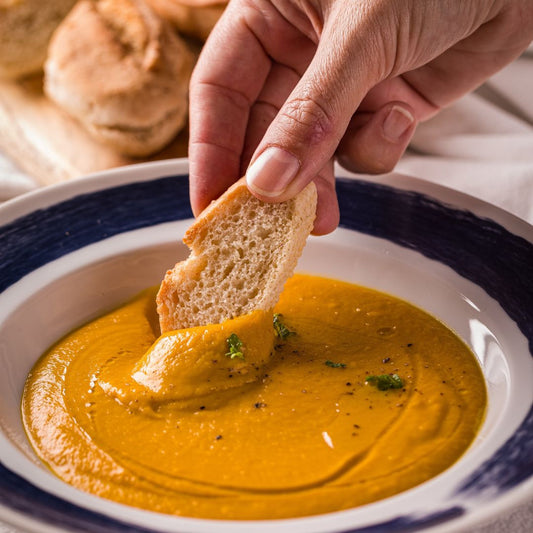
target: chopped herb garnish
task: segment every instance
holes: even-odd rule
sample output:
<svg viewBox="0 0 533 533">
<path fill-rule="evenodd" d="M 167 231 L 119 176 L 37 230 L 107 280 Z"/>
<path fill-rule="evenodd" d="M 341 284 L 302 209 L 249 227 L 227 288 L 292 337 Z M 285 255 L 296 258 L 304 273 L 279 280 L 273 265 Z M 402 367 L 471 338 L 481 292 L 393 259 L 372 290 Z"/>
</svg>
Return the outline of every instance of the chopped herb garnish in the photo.
<svg viewBox="0 0 533 533">
<path fill-rule="evenodd" d="M 367 377 L 366 382 L 372 385 L 375 385 L 378 389 L 383 391 L 391 389 L 399 389 L 403 387 L 403 382 L 401 378 L 396 374 L 384 374 L 380 375 L 372 375 Z"/>
<path fill-rule="evenodd" d="M 288 337 L 297 334 L 287 328 L 287 327 L 281 320 L 282 315 L 279 313 L 275 313 L 273 317 L 273 325 L 277 336 L 284 340 Z"/>
<path fill-rule="evenodd" d="M 325 363 L 325 365 L 333 368 L 345 368 L 347 364 L 343 363 L 335 362 L 328 360 Z"/>
<path fill-rule="evenodd" d="M 226 340 L 230 351 L 224 354 L 232 359 L 237 358 L 244 359 L 244 355 L 241 349 L 242 347 L 242 342 L 236 334 L 232 333 Z"/>
</svg>

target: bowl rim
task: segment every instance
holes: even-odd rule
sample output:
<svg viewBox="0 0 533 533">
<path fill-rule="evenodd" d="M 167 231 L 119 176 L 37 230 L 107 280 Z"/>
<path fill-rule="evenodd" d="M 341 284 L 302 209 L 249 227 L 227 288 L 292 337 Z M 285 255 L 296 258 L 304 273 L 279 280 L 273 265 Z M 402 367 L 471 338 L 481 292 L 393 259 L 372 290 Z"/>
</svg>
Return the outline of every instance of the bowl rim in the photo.
<svg viewBox="0 0 533 533">
<path fill-rule="evenodd" d="M 27 193 L 0 206 L 0 226 L 37 209 L 42 209 L 83 192 L 85 194 L 107 189 L 110 185 L 115 186 L 136 182 L 148 181 L 164 176 L 185 174 L 188 170 L 188 162 L 185 158 L 151 163 L 143 163 L 101 172 Z M 533 227 L 525 221 L 501 209 L 476 198 L 450 188 L 415 178 L 394 173 L 379 177 L 354 175 L 339 169 L 336 174 L 340 178 L 355 178 L 364 182 L 392 188 L 396 190 L 411 191 L 430 196 L 437 194 L 439 200 L 442 204 L 467 209 L 483 217 L 488 217 L 514 234 L 533 244 Z M 509 490 L 485 511 L 471 512 L 467 515 L 454 521 L 454 525 L 471 524 L 487 518 L 488 514 L 496 516 L 503 510 L 519 504 L 533 497 L 533 475 L 514 490 Z M 20 515 L 0 503 L 0 508 L 4 509 L 5 517 L 16 522 Z M 444 524 L 431 530 L 444 530 L 448 525 Z"/>
</svg>

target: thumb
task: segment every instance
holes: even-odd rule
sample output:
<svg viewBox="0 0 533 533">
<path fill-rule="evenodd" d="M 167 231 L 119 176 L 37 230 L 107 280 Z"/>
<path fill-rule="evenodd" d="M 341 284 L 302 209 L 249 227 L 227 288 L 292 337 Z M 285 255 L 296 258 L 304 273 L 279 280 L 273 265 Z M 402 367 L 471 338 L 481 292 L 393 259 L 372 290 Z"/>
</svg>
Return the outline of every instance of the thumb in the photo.
<svg viewBox="0 0 533 533">
<path fill-rule="evenodd" d="M 380 78 L 375 66 L 379 61 L 366 62 L 360 58 L 369 57 L 370 53 L 355 53 L 360 39 L 344 37 L 345 41 L 340 43 L 338 35 L 343 35 L 342 29 L 329 37 L 324 29 L 316 54 L 304 74 L 267 129 L 252 158 L 246 174 L 247 184 L 253 194 L 266 201 L 283 201 L 294 196 L 316 177 L 332 158 L 347 128 L 349 121 L 366 93 Z"/>
</svg>

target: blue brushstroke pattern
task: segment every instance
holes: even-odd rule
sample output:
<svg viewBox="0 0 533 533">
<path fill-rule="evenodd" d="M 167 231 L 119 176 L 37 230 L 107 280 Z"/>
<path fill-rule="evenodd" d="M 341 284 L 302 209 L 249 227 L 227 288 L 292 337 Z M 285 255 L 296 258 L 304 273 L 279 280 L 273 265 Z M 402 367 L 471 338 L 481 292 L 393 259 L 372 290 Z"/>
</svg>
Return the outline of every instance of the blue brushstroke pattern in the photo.
<svg viewBox="0 0 533 533">
<path fill-rule="evenodd" d="M 422 194 L 358 180 L 337 179 L 342 227 L 388 240 L 448 265 L 458 273 L 478 285 L 499 302 L 527 338 L 533 354 L 533 244 L 511 233 L 493 221 L 453 207 Z M 189 205 L 187 176 L 172 176 L 120 186 L 78 196 L 20 218 L 0 228 L 0 291 L 4 290 L 27 274 L 51 261 L 85 246 L 117 234 L 165 222 L 190 218 L 192 214 Z M 149 533 L 150 530 L 130 525 L 82 508 L 44 492 L 0 464 L 0 501 L 6 506 L 50 524 L 82 531 Z M 533 407 L 519 429 L 502 448 L 460 487 L 458 493 L 473 495 L 488 488 L 503 490 L 514 486 L 533 474 Z M 416 531 L 461 515 L 465 512 L 464 507 L 454 506 L 436 512 L 413 516 L 406 515 L 349 531 L 359 533 Z"/>
<path fill-rule="evenodd" d="M 187 176 L 176 176 L 114 187 L 92 193 L 83 194 L 44 209 L 38 210 L 20 218 L 0 228 L 0 292 L 34 270 L 62 256 L 88 245 L 124 232 L 158 224 L 193 217 L 189 202 Z"/>
</svg>

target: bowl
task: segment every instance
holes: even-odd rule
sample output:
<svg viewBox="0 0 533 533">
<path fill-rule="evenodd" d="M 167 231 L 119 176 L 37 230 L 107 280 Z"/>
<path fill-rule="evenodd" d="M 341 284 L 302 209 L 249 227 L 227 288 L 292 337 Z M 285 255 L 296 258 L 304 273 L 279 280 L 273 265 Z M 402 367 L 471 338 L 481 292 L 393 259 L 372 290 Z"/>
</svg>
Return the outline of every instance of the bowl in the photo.
<svg viewBox="0 0 533 533">
<path fill-rule="evenodd" d="M 0 207 L 0 437 L 0 521 L 26 530 L 41 531 L 81 530 L 114 532 L 213 531 L 247 531 L 308 532 L 439 531 L 471 527 L 533 498 L 533 227 L 510 214 L 464 194 L 414 178 L 392 174 L 376 178 L 352 175 L 338 169 L 338 190 L 341 214 L 340 228 L 326 237 L 310 237 L 297 269 L 372 287 L 412 302 L 444 322 L 462 338 L 478 358 L 486 380 L 489 401 L 486 418 L 475 441 L 457 463 L 433 479 L 393 497 L 350 510 L 316 516 L 274 521 L 219 521 L 177 517 L 144 511 L 86 494 L 62 482 L 38 461 L 26 438 L 20 416 L 20 400 L 26 376 L 40 355 L 61 336 L 161 280 L 167 268 L 189 254 L 181 239 L 192 218 L 188 196 L 187 160 L 173 160 L 115 169 L 43 189 L 11 201 Z"/>
</svg>

